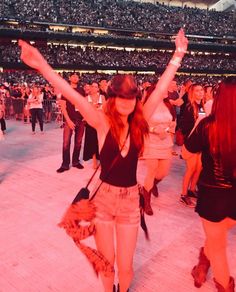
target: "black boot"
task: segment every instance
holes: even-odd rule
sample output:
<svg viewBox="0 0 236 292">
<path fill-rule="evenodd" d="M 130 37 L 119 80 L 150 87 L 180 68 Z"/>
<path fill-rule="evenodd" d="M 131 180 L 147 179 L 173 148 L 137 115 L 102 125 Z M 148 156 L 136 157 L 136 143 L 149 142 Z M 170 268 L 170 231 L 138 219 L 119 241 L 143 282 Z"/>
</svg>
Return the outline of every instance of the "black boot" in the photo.
<svg viewBox="0 0 236 292">
<path fill-rule="evenodd" d="M 157 180 L 155 177 L 153 186 L 151 190 L 151 191 L 154 196 L 156 197 L 160 196 L 159 195 L 157 184 L 162 180 Z"/>
<path fill-rule="evenodd" d="M 153 211 L 150 203 L 151 199 L 151 190 L 148 192 L 143 186 L 142 191 L 142 195 L 144 199 L 144 211 L 146 214 L 151 216 L 152 214 L 153 216 Z"/>
<path fill-rule="evenodd" d="M 199 257 L 199 261 L 197 265 L 193 268 L 191 273 L 194 279 L 194 283 L 195 287 L 200 288 L 205 281 L 206 281 L 206 277 L 209 269 L 210 267 L 210 262 L 206 256 L 204 252 L 204 248 L 202 247 L 200 250 Z"/>
</svg>

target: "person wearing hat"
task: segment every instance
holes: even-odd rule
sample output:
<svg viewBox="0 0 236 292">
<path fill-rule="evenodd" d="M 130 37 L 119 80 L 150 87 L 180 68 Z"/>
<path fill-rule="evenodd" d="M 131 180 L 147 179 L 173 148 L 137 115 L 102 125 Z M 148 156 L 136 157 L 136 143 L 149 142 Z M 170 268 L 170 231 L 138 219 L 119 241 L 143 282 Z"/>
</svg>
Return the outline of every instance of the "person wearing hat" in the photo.
<svg viewBox="0 0 236 292">
<path fill-rule="evenodd" d="M 102 183 L 94 199 L 94 203 L 96 207 L 95 230 L 95 239 L 98 251 L 102 253 L 113 266 L 116 259 L 118 269 L 119 287 L 119 292 L 125 292 L 129 289 L 133 276 L 133 260 L 137 239 L 140 218 L 139 201 L 139 188 L 137 182 L 137 169 L 138 159 L 144 149 L 144 140 L 148 133 L 148 120 L 158 105 L 164 97 L 169 85 L 175 74 L 186 51 L 188 42 L 182 28 L 175 38 L 176 50 L 173 56 L 151 95 L 143 108 L 140 100 L 141 94 L 138 86 L 133 76 L 129 75 L 117 75 L 110 81 L 107 91 L 107 100 L 102 111 L 98 111 L 81 95 L 76 91 L 52 69 L 37 49 L 22 41 L 18 41 L 22 50 L 21 58 L 26 64 L 36 69 L 73 104 L 77 107 L 84 118 L 97 132 L 101 166 L 100 180 Z M 114 279 L 114 272 L 108 275 L 100 271 L 100 276 L 102 280 L 104 291 L 109 292 L 113 291 Z M 117 156 L 118 158 L 111 169 L 112 163 Z"/>
</svg>

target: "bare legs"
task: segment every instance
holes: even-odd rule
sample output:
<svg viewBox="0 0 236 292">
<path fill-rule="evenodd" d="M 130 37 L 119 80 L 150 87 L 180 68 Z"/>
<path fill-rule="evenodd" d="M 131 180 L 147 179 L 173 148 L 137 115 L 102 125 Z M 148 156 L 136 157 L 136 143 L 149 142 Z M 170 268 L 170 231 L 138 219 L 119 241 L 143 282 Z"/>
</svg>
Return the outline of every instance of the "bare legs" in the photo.
<svg viewBox="0 0 236 292">
<path fill-rule="evenodd" d="M 201 171 L 201 155 L 199 154 L 193 154 L 187 159 L 186 160 L 186 170 L 183 178 L 182 189 L 182 195 L 187 195 L 189 187 L 191 189 L 189 190 L 195 191 L 197 182 Z"/>
<path fill-rule="evenodd" d="M 214 277 L 217 282 L 221 285 L 226 288 L 228 286 L 230 279 L 230 275 L 227 257 L 226 251 L 227 243 L 227 233 L 229 229 L 236 225 L 236 220 L 231 219 L 227 218 L 219 222 L 212 222 L 202 218 L 202 222 L 204 230 L 206 237 L 206 243 L 204 249 L 205 254 L 209 258 Z"/>
<path fill-rule="evenodd" d="M 118 273 L 120 289 L 120 292 L 125 292 L 128 290 L 132 280 L 133 276 L 133 258 L 135 250 L 137 240 L 138 230 L 138 226 L 134 225 L 121 224 L 117 224 L 116 228 L 117 242 L 117 259 Z"/>
<path fill-rule="evenodd" d="M 98 251 L 100 251 L 113 266 L 115 261 L 114 240 L 114 222 L 112 221 L 102 222 L 104 221 L 100 221 L 96 222 L 96 228 L 95 239 Z M 113 292 L 114 274 L 110 277 L 105 277 L 101 272 L 100 275 L 104 288 L 104 292 Z"/>
<path fill-rule="evenodd" d="M 116 224 L 116 234 L 117 244 L 116 248 L 117 260 L 118 273 L 120 288 L 120 292 L 126 292 L 129 287 L 133 277 L 133 258 L 137 241 L 138 227 L 137 225 L 125 224 Z M 96 244 L 98 249 L 107 259 L 110 263 L 114 265 L 115 260 L 114 237 L 114 221 L 108 221 L 106 222 L 102 221 L 98 221 L 96 224 L 96 232 L 95 236 Z M 101 278 L 104 288 L 104 292 L 113 292 L 114 274 L 110 277 L 106 277 L 102 274 L 100 274 Z"/>
<path fill-rule="evenodd" d="M 164 177 L 168 175 L 171 163 L 171 159 L 146 159 L 145 161 L 147 169 L 146 177 L 145 178 L 144 182 L 144 186 L 147 191 L 151 190 L 153 186 L 154 181 L 155 177 L 158 181 L 163 179 Z"/>
</svg>

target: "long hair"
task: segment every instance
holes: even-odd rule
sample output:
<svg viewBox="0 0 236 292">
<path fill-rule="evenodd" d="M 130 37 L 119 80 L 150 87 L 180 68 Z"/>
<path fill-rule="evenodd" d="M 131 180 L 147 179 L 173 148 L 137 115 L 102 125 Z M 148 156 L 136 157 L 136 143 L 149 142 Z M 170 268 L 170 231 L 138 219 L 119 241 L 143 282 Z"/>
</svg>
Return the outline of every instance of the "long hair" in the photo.
<svg viewBox="0 0 236 292">
<path fill-rule="evenodd" d="M 196 121 L 198 117 L 199 108 L 198 105 L 195 100 L 194 90 L 197 86 L 201 86 L 202 88 L 202 85 L 197 83 L 195 83 L 191 85 L 189 89 L 188 94 L 189 106 L 193 108 L 194 120 Z M 204 105 L 203 100 L 201 100 L 200 105 L 201 105 L 203 109 L 204 107 Z"/>
<path fill-rule="evenodd" d="M 118 112 L 116 108 L 115 98 L 117 97 L 124 98 L 124 103 L 126 99 L 131 99 L 136 98 L 136 104 L 134 109 L 132 113 L 128 117 L 128 121 L 130 128 L 130 134 L 133 141 L 140 155 L 142 154 L 144 146 L 144 139 L 147 134 L 148 136 L 148 125 L 143 115 L 142 106 L 140 99 L 141 95 L 138 87 L 133 76 L 129 75 L 116 75 L 111 81 L 108 87 L 107 93 L 108 97 L 104 110 L 109 120 L 111 128 L 111 132 L 114 138 L 120 146 L 120 135 L 124 127 L 124 125 Z"/>
<path fill-rule="evenodd" d="M 236 77 L 232 78 L 228 78 L 220 84 L 215 94 L 212 109 L 212 121 L 209 126 L 209 132 L 210 150 L 213 155 L 217 155 L 220 159 L 225 170 L 236 177 Z"/>
</svg>

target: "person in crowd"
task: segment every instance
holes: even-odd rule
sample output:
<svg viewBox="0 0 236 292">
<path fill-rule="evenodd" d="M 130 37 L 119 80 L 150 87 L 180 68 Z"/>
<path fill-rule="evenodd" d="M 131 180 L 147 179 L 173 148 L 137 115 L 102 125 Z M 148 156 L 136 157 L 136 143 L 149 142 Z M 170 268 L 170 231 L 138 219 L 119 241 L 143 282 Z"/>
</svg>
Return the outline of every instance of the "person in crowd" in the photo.
<svg viewBox="0 0 236 292">
<path fill-rule="evenodd" d="M 90 84 L 86 83 L 85 85 L 84 83 L 83 90 L 84 88 L 85 97 L 87 97 L 90 93 Z"/>
<path fill-rule="evenodd" d="M 108 97 L 103 111 L 99 111 L 57 74 L 52 69 L 36 48 L 23 41 L 18 41 L 22 51 L 21 59 L 28 65 L 36 69 L 55 87 L 78 109 L 90 126 L 94 127 L 97 131 L 100 154 L 101 170 L 100 179 L 102 183 L 94 199 L 96 210 L 95 226 L 96 230 L 95 237 L 97 248 L 113 266 L 116 258 L 118 268 L 119 288 L 120 292 L 125 292 L 129 289 L 133 276 L 133 258 L 137 240 L 138 228 L 140 219 L 139 204 L 139 194 L 136 175 L 138 159 L 144 148 L 144 140 L 149 131 L 147 122 L 165 95 L 170 82 L 174 77 L 187 48 L 187 40 L 181 28 L 175 39 L 176 49 L 173 56 L 144 107 L 143 112 L 140 100 L 141 96 L 139 88 L 133 76 L 129 75 L 117 75 L 111 81 L 107 91 Z M 105 292 L 113 292 L 114 274 L 108 276 L 100 273 Z M 112 163 L 117 156 L 117 161 L 113 166 Z M 116 232 L 116 236 L 114 239 L 114 227 Z M 116 237 L 116 245 L 114 242 Z"/>
<path fill-rule="evenodd" d="M 205 86 L 204 87 L 205 94 L 204 99 L 204 107 L 207 117 L 211 112 L 213 101 L 213 86 L 209 85 L 207 85 Z"/>
<path fill-rule="evenodd" d="M 24 101 L 23 116 L 24 123 L 30 123 L 30 113 L 29 108 L 28 99 L 30 95 L 30 88 L 27 86 L 22 86 L 21 89 L 21 99 Z"/>
<path fill-rule="evenodd" d="M 100 94 L 104 96 L 105 98 L 106 99 L 107 99 L 107 95 L 108 81 L 105 79 L 101 79 L 99 83 L 99 86 Z"/>
<path fill-rule="evenodd" d="M 53 102 L 55 100 L 55 96 L 52 89 L 51 89 L 49 84 L 46 84 L 42 91 L 44 95 L 44 103 L 45 119 L 45 123 L 50 123 L 51 121 L 52 116 Z"/>
<path fill-rule="evenodd" d="M 5 133 L 6 129 L 5 114 L 5 106 L 3 101 L 4 100 L 0 98 L 0 120 L 1 130 L 3 134 Z M 1 98 L 1 93 L 0 96 Z"/>
<path fill-rule="evenodd" d="M 84 127 L 83 118 L 78 108 L 67 99 L 61 91 L 62 95 L 60 102 L 60 107 L 65 121 L 63 129 L 63 141 L 62 158 L 62 162 L 61 166 L 57 170 L 58 173 L 62 173 L 65 171 L 69 170 L 70 162 L 70 149 L 71 139 L 74 131 L 74 147 L 72 157 L 72 166 L 79 169 L 83 169 L 84 167 L 80 162 L 79 158 L 84 131 Z M 70 83 L 71 87 L 81 95 L 84 96 L 84 89 L 78 86 L 79 78 L 78 74 L 73 73 L 69 78 Z"/>
<path fill-rule="evenodd" d="M 38 120 L 40 128 L 41 133 L 43 133 L 43 103 L 42 105 L 43 99 L 43 94 L 41 93 L 40 86 L 34 84 L 32 88 L 31 93 L 29 96 L 28 101 L 27 101 L 29 105 L 31 117 L 32 133 L 33 134 L 35 134 L 36 121 Z"/>
<path fill-rule="evenodd" d="M 159 103 L 152 115 L 149 119 L 149 138 L 145 142 L 145 147 L 144 152 L 142 157 L 145 161 L 147 169 L 146 174 L 144 181 L 143 191 L 145 200 L 145 207 L 144 209 L 147 215 L 153 215 L 153 211 L 151 205 L 151 193 L 156 197 L 159 195 L 157 185 L 169 172 L 171 161 L 171 156 L 173 143 L 173 139 L 175 131 L 176 123 L 176 114 L 175 110 L 169 101 L 168 96 L 164 100 Z M 155 86 L 150 86 L 147 91 L 145 95 L 144 106 L 148 99 L 153 90 L 154 90 Z"/>
<path fill-rule="evenodd" d="M 168 94 L 167 99 L 169 102 L 173 107 L 175 111 L 176 119 L 176 127 L 175 131 L 178 127 L 180 115 L 180 107 L 183 103 L 184 102 L 182 98 L 179 96 L 178 87 L 176 80 L 173 80 L 170 85 L 168 89 Z M 178 154 L 176 151 L 172 150 L 172 155 L 178 156 Z"/>
<path fill-rule="evenodd" d="M 85 131 L 84 147 L 83 158 L 84 161 L 91 159 L 93 160 L 93 168 L 96 169 L 98 165 L 99 154 L 97 133 L 95 129 L 88 124 L 86 124 Z M 90 93 L 86 97 L 89 103 L 91 103 L 94 107 L 98 109 L 98 110 L 102 108 L 102 104 L 103 104 L 105 100 L 104 96 L 99 93 L 99 88 L 97 83 L 93 82 L 90 86 Z"/>
<path fill-rule="evenodd" d="M 185 141 L 189 135 L 198 122 L 203 117 L 204 113 L 204 108 L 203 104 L 204 92 L 202 85 L 198 84 L 192 84 L 188 91 L 188 97 L 189 101 L 186 106 L 180 121 L 179 126 L 184 136 Z M 182 156 L 186 163 L 186 170 L 183 179 L 182 186 L 182 190 L 180 200 L 184 205 L 192 208 L 195 207 L 195 203 L 193 199 L 197 197 L 196 187 L 198 179 L 201 169 L 201 154 L 187 155 L 186 154 L 184 146 L 182 149 Z"/>
<path fill-rule="evenodd" d="M 179 118 L 181 118 L 185 109 L 187 104 L 188 104 L 189 101 L 188 96 L 188 92 L 192 84 L 192 81 L 190 79 L 186 79 L 188 80 L 185 80 L 180 89 L 179 96 L 183 101 L 182 106 L 181 104 L 180 109 Z"/>
<path fill-rule="evenodd" d="M 236 142 L 236 118 L 235 114 L 236 108 L 236 77 L 229 77 L 219 85 L 215 95 L 211 114 L 207 117 L 201 120 L 190 136 L 186 139 L 185 146 L 190 153 L 202 153 L 202 169 L 198 185 L 199 188 L 196 209 L 201 219 L 206 238 L 204 246 L 200 249 L 199 262 L 192 270 L 195 286 L 200 287 L 205 282 L 208 271 L 211 266 L 215 283 L 218 292 L 234 292 L 234 280 L 230 275 L 226 250 L 227 248 L 227 236 L 229 229 L 236 226 Z"/>
</svg>

